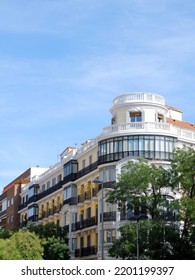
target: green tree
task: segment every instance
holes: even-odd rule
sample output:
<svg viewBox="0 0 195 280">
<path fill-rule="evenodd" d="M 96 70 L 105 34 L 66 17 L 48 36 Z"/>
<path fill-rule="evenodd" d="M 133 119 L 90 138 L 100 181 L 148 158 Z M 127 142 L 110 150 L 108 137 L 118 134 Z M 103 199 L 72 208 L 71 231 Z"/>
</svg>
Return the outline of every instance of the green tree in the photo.
<svg viewBox="0 0 195 280">
<path fill-rule="evenodd" d="M 173 189 L 179 191 L 180 195 L 173 203 L 173 207 L 177 210 L 178 214 L 178 219 L 181 223 L 180 231 L 181 229 L 180 237 L 180 241 L 178 245 L 177 252 L 177 258 L 180 259 L 195 259 L 195 228 L 194 230 L 195 222 L 195 151 L 190 147 L 185 147 L 182 149 L 177 149 L 175 156 L 172 162 L 172 176 L 171 185 Z"/>
<path fill-rule="evenodd" d="M 41 245 L 40 239 L 33 233 L 29 232 L 28 230 L 24 231 L 23 230 L 19 230 L 19 231 L 15 233 L 9 238 L 4 239 L 0 239 L 0 259 L 5 260 L 40 260 L 42 259 L 43 249 Z"/>
<path fill-rule="evenodd" d="M 169 184 L 170 172 L 169 170 L 165 170 L 162 166 L 158 167 L 153 164 L 149 164 L 146 160 L 142 159 L 138 159 L 136 162 L 132 161 L 128 162 L 126 168 L 126 172 L 121 174 L 118 179 L 118 181 L 115 185 L 114 190 L 108 192 L 107 196 L 107 200 L 112 203 L 117 203 L 126 207 L 130 208 L 136 205 L 138 207 L 147 210 L 147 212 L 151 217 L 153 219 L 158 219 L 162 214 L 161 208 L 165 206 L 165 187 Z"/>
<path fill-rule="evenodd" d="M 42 245 L 44 249 L 43 254 L 43 259 L 48 260 L 65 260 L 69 259 L 69 255 L 68 240 L 67 233 L 65 229 L 66 228 L 60 227 L 59 226 L 52 223 L 48 223 L 46 224 L 41 224 L 37 225 L 31 224 L 28 228 L 30 231 L 35 233 L 42 241 Z"/>
<path fill-rule="evenodd" d="M 5 239 L 9 238 L 13 235 L 13 231 L 9 230 L 0 230 L 0 239 Z"/>
<path fill-rule="evenodd" d="M 64 240 L 60 240 L 60 238 L 50 237 L 49 237 L 46 242 L 44 248 L 44 259 L 51 260 L 67 260 L 70 258 L 69 253 L 69 248 L 67 244 Z"/>
<path fill-rule="evenodd" d="M 147 241 L 144 246 L 145 246 L 144 256 L 151 259 L 195 259 L 194 237 L 195 211 L 195 151 L 191 148 L 183 148 L 176 151 L 170 168 L 166 169 L 152 164 L 148 164 L 146 160 L 141 159 L 136 162 L 129 162 L 126 168 L 126 172 L 120 175 L 114 189 L 108 193 L 107 200 L 112 203 L 118 203 L 122 211 L 133 210 L 133 207 L 136 206 L 143 211 L 144 207 L 152 221 L 148 226 L 147 235 Z M 130 243 L 128 248 L 133 248 L 131 243 L 135 242 L 134 238 L 125 238 L 122 234 L 120 239 L 116 241 L 123 249 L 123 241 Z M 172 202 L 168 204 L 166 200 L 171 196 Z M 180 193 L 177 197 L 173 199 L 173 194 Z M 118 253 L 115 249 L 116 257 L 122 257 Z M 110 252 L 114 255 L 113 247 Z M 132 231 L 129 235 L 132 237 Z M 124 232 L 122 227 L 121 233 Z M 128 226 L 125 230 L 129 229 Z M 140 213 L 135 214 L 139 215 Z"/>
</svg>

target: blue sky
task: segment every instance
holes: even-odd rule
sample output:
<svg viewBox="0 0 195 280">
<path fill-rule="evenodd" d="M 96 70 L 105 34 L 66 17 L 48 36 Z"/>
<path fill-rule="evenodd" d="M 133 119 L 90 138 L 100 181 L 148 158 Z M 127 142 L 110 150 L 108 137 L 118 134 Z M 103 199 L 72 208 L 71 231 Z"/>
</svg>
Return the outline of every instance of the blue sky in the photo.
<svg viewBox="0 0 195 280">
<path fill-rule="evenodd" d="M 183 110 L 185 120 L 195 122 L 194 110 L 195 104 L 194 98 L 195 86 L 195 0 L 189 0 L 52 0 L 0 0 L 0 175 L 0 190 L 15 178 L 31 166 L 47 167 L 57 162 L 58 154 L 68 146 L 79 145 L 86 140 L 97 136 L 102 132 L 102 128 L 110 124 L 110 109 L 113 99 L 120 94 L 137 91 L 155 92 L 165 96 L 167 103 Z"/>
</svg>

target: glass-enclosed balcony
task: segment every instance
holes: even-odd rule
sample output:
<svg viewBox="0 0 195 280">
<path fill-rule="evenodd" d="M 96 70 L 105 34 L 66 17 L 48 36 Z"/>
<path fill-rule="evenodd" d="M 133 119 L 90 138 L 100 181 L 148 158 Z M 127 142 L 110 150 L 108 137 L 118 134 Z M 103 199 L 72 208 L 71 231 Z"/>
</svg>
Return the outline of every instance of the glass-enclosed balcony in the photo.
<svg viewBox="0 0 195 280">
<path fill-rule="evenodd" d="M 177 139 L 173 137 L 168 136 L 148 135 L 128 135 L 130 136 L 111 137 L 113 138 L 106 139 L 99 142 L 99 164 L 120 160 L 120 159 L 131 156 L 132 157 L 143 157 L 147 159 L 167 160 L 171 160 L 173 156 L 173 153 Z"/>
</svg>

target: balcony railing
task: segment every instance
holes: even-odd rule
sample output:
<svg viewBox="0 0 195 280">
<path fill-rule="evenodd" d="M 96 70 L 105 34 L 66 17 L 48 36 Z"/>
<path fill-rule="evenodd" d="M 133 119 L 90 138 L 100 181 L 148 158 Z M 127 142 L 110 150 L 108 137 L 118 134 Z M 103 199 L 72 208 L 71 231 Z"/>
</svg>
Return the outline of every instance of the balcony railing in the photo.
<svg viewBox="0 0 195 280">
<path fill-rule="evenodd" d="M 96 226 L 98 224 L 98 220 L 96 216 L 92 217 L 88 219 L 82 220 L 78 222 L 72 224 L 72 231 L 76 231 L 79 230 L 93 226 Z"/>
<path fill-rule="evenodd" d="M 64 181 L 60 181 L 60 182 L 48 189 L 36 195 L 34 195 L 27 200 L 24 204 L 19 205 L 19 211 L 25 208 L 31 203 L 33 203 L 39 201 L 39 200 L 44 198 L 53 193 L 62 188 L 63 182 Z"/>
<path fill-rule="evenodd" d="M 44 211 L 43 209 L 42 213 L 39 214 L 39 220 L 41 220 L 45 218 L 49 218 L 47 217 L 52 216 L 59 213 L 61 211 L 62 205 L 63 204 L 58 204 L 60 205 L 55 206 Z"/>
<path fill-rule="evenodd" d="M 83 257 L 91 255 L 96 255 L 97 253 L 97 247 L 95 246 L 91 246 L 87 247 L 78 249 L 75 250 L 75 256 L 76 258 Z"/>
<path fill-rule="evenodd" d="M 116 212 L 104 212 L 103 215 L 104 222 L 112 221 L 116 221 Z M 100 222 L 102 219 L 101 218 L 102 214 L 100 214 Z"/>
<path fill-rule="evenodd" d="M 131 132 L 139 130 L 141 130 L 145 132 L 160 131 L 169 132 L 173 131 L 174 135 L 175 133 L 175 128 L 174 130 L 171 124 L 163 123 L 145 122 L 132 122 L 134 123 L 130 123 L 118 124 L 106 127 L 103 131 L 103 134 L 116 133 L 116 132 L 119 133 Z"/>
<path fill-rule="evenodd" d="M 142 92 L 134 92 L 136 93 L 131 93 L 122 95 L 115 98 L 113 103 L 115 104 L 113 105 L 117 105 L 130 102 L 149 102 L 156 103 L 160 104 L 165 105 L 165 99 L 161 95 L 152 93 Z"/>
<path fill-rule="evenodd" d="M 76 197 L 71 197 L 71 198 L 64 200 L 64 205 L 76 205 L 78 202 L 78 198 Z"/>
<path fill-rule="evenodd" d="M 170 136 L 181 137 L 188 140 L 193 141 L 195 141 L 195 132 L 191 130 L 180 128 L 168 123 L 152 122 L 136 122 L 132 123 L 129 123 L 117 124 L 110 126 L 104 128 L 103 130 L 102 137 L 107 136 L 109 135 L 107 134 L 118 134 L 137 133 L 141 132 L 148 133 L 160 133 L 167 134 Z"/>
</svg>

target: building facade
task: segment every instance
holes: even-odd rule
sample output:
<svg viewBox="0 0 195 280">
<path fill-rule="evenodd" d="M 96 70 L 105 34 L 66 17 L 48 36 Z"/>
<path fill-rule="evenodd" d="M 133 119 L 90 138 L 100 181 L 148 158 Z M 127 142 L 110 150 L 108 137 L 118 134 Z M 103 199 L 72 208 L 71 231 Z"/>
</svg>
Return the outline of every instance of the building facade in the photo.
<svg viewBox="0 0 195 280">
<path fill-rule="evenodd" d="M 34 178 L 34 179 L 46 170 L 46 168 L 35 167 L 31 167 L 21 174 L 19 176 L 6 186 L 5 186 L 3 190 L 2 195 L 0 195 L 0 229 L 5 229 L 7 230 L 16 228 L 20 227 L 20 216 L 18 212 L 19 207 L 21 203 L 21 196 L 20 198 L 21 188 L 24 186 Z"/>
<path fill-rule="evenodd" d="M 128 217 L 125 213 L 120 213 L 118 206 L 102 201 L 102 186 L 105 191 L 113 188 L 118 176 L 123 170 L 126 164 L 130 160 L 134 160 L 139 157 L 143 157 L 158 165 L 165 166 L 169 166 L 173 156 L 173 152 L 176 147 L 181 147 L 184 145 L 195 145 L 195 125 L 182 120 L 182 112 L 176 108 L 166 105 L 164 97 L 158 94 L 141 92 L 142 93 L 131 93 L 118 96 L 113 100 L 113 104 L 110 110 L 111 116 L 111 125 L 104 128 L 102 134 L 93 139 L 88 140 L 82 144 L 80 148 L 68 147 L 61 153 L 59 162 L 54 165 L 33 180 L 26 184 L 21 186 L 20 197 L 21 201 L 18 213 L 20 217 L 20 226 L 25 227 L 30 223 L 44 223 L 53 222 L 61 226 L 66 227 L 69 237 L 69 246 L 72 259 L 101 259 L 102 249 L 102 237 L 104 237 L 104 257 L 108 259 L 108 248 L 119 235 L 118 228 L 127 221 Z M 96 184 L 93 182 L 95 178 L 99 178 L 101 184 Z M 103 216 L 104 226 L 102 233 L 102 206 L 104 210 Z"/>
</svg>

